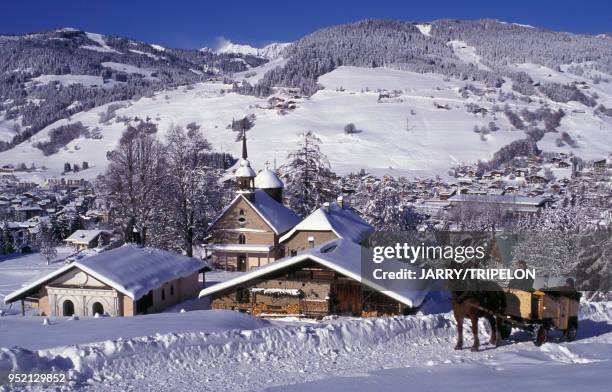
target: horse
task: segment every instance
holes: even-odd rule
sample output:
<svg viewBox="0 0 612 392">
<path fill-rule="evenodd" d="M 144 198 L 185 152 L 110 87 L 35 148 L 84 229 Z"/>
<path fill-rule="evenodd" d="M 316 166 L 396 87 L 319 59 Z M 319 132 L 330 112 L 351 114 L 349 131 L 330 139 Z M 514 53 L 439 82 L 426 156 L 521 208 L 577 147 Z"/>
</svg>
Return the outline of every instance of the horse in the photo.
<svg viewBox="0 0 612 392">
<path fill-rule="evenodd" d="M 458 336 L 455 350 L 459 350 L 463 348 L 463 322 L 465 318 L 470 319 L 472 326 L 472 331 L 474 342 L 471 351 L 479 351 L 478 325 L 478 319 L 482 317 L 486 318 L 489 322 L 491 326 L 491 334 L 490 343 L 496 347 L 500 345 L 502 341 L 502 318 L 494 315 L 489 312 L 504 313 L 506 306 L 505 296 L 500 286 L 493 282 L 483 282 L 481 281 L 477 283 L 477 290 L 461 291 L 451 291 L 452 295 L 452 306 L 454 317 L 457 323 L 457 330 Z"/>
</svg>

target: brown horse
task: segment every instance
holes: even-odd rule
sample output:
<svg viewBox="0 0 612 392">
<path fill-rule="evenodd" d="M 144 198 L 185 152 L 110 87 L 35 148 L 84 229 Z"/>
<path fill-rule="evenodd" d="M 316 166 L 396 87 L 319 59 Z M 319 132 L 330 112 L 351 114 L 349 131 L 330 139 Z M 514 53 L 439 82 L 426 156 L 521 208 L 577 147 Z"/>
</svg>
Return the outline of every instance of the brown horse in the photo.
<svg viewBox="0 0 612 392">
<path fill-rule="evenodd" d="M 502 319 L 493 315 L 485 310 L 503 314 L 506 304 L 504 293 L 500 290 L 496 290 L 499 286 L 493 283 L 496 287 L 488 287 L 482 291 L 452 291 L 452 307 L 457 326 L 458 337 L 455 349 L 458 350 L 463 348 L 463 322 L 465 318 L 470 319 L 472 326 L 472 333 L 474 342 L 471 351 L 478 351 L 479 347 L 478 328 L 478 319 L 482 317 L 486 318 L 489 322 L 491 326 L 491 334 L 490 343 L 498 347 L 501 343 Z"/>
</svg>

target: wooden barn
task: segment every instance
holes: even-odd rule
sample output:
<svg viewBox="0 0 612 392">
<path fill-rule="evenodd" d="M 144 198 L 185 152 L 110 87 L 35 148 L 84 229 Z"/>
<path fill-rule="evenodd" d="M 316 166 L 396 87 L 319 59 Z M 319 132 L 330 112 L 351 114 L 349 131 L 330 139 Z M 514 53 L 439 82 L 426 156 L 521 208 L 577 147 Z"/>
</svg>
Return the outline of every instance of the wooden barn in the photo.
<svg viewBox="0 0 612 392">
<path fill-rule="evenodd" d="M 387 290 L 361 276 L 361 257 L 362 247 L 351 240 L 341 239 L 328 242 L 316 248 L 306 250 L 294 256 L 285 258 L 232 279 L 212 286 L 201 291 L 199 297 L 210 297 L 212 309 L 227 309 L 240 311 L 260 316 L 291 316 L 320 318 L 327 315 L 365 316 L 374 316 L 407 314 L 416 310 L 422 304 L 426 287 L 421 290 Z"/>
</svg>

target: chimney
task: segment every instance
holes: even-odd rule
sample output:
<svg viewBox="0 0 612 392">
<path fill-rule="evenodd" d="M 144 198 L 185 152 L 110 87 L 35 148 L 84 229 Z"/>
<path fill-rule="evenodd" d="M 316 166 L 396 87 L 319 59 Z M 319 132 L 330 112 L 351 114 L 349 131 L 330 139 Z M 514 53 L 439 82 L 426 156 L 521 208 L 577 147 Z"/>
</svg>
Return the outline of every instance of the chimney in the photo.
<svg viewBox="0 0 612 392">
<path fill-rule="evenodd" d="M 329 213 L 329 206 L 330 206 L 329 202 L 324 202 L 322 206 L 323 210 L 325 213 Z"/>
<path fill-rule="evenodd" d="M 337 197 L 337 204 L 340 208 L 344 208 L 344 200 L 342 195 L 341 195 Z"/>
</svg>

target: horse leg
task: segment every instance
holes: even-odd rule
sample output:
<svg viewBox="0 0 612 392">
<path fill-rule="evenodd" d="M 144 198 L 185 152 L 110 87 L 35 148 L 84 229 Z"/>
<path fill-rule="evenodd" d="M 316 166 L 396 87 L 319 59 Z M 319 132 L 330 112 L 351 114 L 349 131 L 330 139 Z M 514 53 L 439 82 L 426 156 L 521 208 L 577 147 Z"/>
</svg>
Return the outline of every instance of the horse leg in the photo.
<svg viewBox="0 0 612 392">
<path fill-rule="evenodd" d="M 501 329 L 502 327 L 502 321 L 501 317 L 499 317 L 495 316 L 495 326 L 496 324 L 495 332 L 496 330 L 495 337 L 495 346 L 497 347 L 501 345 L 502 343 Z"/>
<path fill-rule="evenodd" d="M 498 346 L 499 342 L 498 336 L 499 334 L 498 322 L 497 320 L 498 318 L 494 316 L 491 316 L 487 318 L 491 327 L 491 334 L 489 343 L 492 345 Z"/>
<path fill-rule="evenodd" d="M 471 351 L 478 351 L 479 347 L 478 328 L 478 316 L 476 315 L 471 317 L 472 329 L 473 338 L 474 342 Z"/>
<path fill-rule="evenodd" d="M 456 314 L 455 317 L 457 324 L 457 331 L 458 335 L 457 340 L 456 347 L 453 349 L 458 350 L 462 349 L 463 345 L 463 317 L 458 317 Z"/>
</svg>

